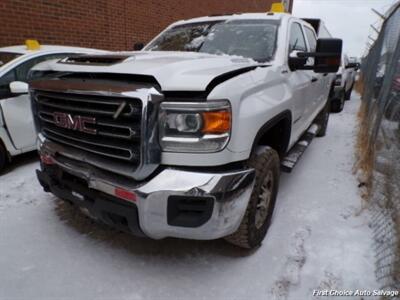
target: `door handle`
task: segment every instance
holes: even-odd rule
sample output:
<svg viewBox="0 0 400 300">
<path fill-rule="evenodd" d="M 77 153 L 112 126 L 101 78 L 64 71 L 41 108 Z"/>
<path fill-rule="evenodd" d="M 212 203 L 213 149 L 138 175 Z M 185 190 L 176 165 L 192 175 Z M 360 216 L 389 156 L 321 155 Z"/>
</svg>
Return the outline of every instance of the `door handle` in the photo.
<svg viewBox="0 0 400 300">
<path fill-rule="evenodd" d="M 318 78 L 316 77 L 312 77 L 311 82 L 317 82 L 318 80 Z"/>
</svg>

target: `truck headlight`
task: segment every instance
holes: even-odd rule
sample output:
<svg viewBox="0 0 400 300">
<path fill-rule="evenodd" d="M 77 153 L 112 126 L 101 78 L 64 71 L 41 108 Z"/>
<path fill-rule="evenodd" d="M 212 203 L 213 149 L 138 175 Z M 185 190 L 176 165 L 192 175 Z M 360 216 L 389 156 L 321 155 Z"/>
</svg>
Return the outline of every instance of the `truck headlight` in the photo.
<svg viewBox="0 0 400 300">
<path fill-rule="evenodd" d="M 216 152 L 222 150 L 227 144 L 229 140 L 231 129 L 231 108 L 229 102 L 225 100 L 220 101 L 200 102 L 165 102 L 161 104 L 159 117 L 160 131 L 160 144 L 163 150 L 169 152 Z"/>
</svg>

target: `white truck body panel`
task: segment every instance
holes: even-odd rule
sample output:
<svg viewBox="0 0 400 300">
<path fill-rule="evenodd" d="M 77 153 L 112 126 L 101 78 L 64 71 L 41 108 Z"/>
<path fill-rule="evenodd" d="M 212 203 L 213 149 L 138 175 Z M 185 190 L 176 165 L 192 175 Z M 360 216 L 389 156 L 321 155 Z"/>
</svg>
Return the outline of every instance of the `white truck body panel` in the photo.
<svg viewBox="0 0 400 300">
<path fill-rule="evenodd" d="M 271 61 L 262 64 L 248 58 L 192 52 L 141 51 L 129 52 L 116 52 L 115 55 L 130 55 L 123 62 L 107 65 L 87 65 L 56 63 L 39 64 L 33 69 L 40 70 L 49 70 L 62 72 L 131 74 L 153 76 L 161 86 L 162 91 L 205 91 L 209 83 L 219 75 L 242 68 L 255 67 L 254 70 L 235 77 L 216 86 L 206 98 L 210 100 L 228 99 L 232 106 L 233 118 L 233 126 L 229 143 L 224 150 L 214 153 L 184 153 L 162 152 L 162 163 L 170 165 L 197 166 L 210 166 L 223 165 L 233 161 L 240 161 L 249 157 L 255 137 L 260 129 L 265 123 L 276 115 L 286 110 L 292 112 L 292 132 L 289 145 L 289 149 L 307 129 L 327 101 L 332 79 L 332 75 L 326 76 L 310 71 L 302 71 L 290 72 L 288 65 L 288 40 L 291 23 L 296 22 L 315 31 L 310 24 L 288 14 L 243 14 L 220 17 L 206 17 L 184 21 L 180 21 L 169 26 L 166 30 L 176 25 L 214 20 L 241 19 L 272 19 L 281 21 L 276 46 L 275 56 Z M 310 84 L 313 80 L 317 81 Z"/>
<path fill-rule="evenodd" d="M 326 67 L 331 64 L 323 61 L 315 66 L 313 60 L 303 57 L 335 58 L 334 63 L 339 61 L 341 41 L 323 40 L 318 43 L 314 29 L 309 23 L 288 14 L 264 13 L 199 18 L 175 23 L 165 30 L 172 30 L 139 52 L 118 52 L 114 54 L 73 58 L 39 64 L 34 69 L 38 71 L 54 71 L 51 76 L 32 82 L 31 93 L 36 124 L 39 130 L 38 146 L 42 162 L 36 176 L 46 192 L 50 192 L 81 207 L 90 215 L 110 225 L 136 234 L 158 239 L 169 237 L 200 239 L 214 239 L 228 236 L 237 231 L 243 219 L 273 209 L 272 203 L 278 189 L 279 169 L 294 152 L 298 159 L 314 136 L 325 134 L 329 113 L 327 103 L 333 79 L 331 75 L 317 73 L 312 70 L 337 72 L 337 65 Z M 249 238 L 255 231 L 262 239 L 268 225 L 266 213 L 263 223 L 255 221 L 254 229 L 247 229 Z M 218 53 L 240 53 L 254 59 Z M 119 132 L 120 128 L 128 128 L 128 134 Z M 219 29 L 226 35 L 217 39 Z M 208 42 L 214 45 L 207 49 L 202 48 Z M 202 43 L 190 46 L 198 38 Z M 245 247 L 255 247 L 249 244 L 240 243 Z M 295 160 L 287 160 L 294 167 Z"/>
</svg>

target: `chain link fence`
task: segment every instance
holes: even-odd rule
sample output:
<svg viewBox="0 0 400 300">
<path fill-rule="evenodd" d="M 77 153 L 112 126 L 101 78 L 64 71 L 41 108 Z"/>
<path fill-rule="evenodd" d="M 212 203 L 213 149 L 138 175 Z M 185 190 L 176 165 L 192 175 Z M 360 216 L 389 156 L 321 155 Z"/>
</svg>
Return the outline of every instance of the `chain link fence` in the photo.
<svg viewBox="0 0 400 300">
<path fill-rule="evenodd" d="M 363 179 L 361 185 L 365 185 L 370 206 L 373 211 L 373 217 L 371 224 L 374 236 L 376 259 L 376 274 L 383 289 L 393 289 L 400 290 L 400 140 L 400 3 L 396 3 L 388 12 L 379 36 L 370 49 L 368 54 L 362 61 L 361 70 L 362 106 L 359 114 L 360 120 L 360 130 L 358 139 L 358 168 L 361 172 Z"/>
</svg>

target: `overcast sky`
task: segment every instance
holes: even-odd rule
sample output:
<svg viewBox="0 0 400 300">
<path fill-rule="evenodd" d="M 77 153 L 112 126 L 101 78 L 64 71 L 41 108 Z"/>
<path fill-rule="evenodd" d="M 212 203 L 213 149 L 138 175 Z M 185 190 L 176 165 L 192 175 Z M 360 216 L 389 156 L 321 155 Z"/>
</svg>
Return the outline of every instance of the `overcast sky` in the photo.
<svg viewBox="0 0 400 300">
<path fill-rule="evenodd" d="M 344 39 L 344 51 L 350 56 L 360 56 L 364 53 L 369 34 L 376 38 L 376 34 L 370 28 L 370 24 L 380 25 L 379 17 L 370 10 L 374 8 L 381 12 L 386 11 L 397 0 L 294 0 L 293 15 L 300 17 L 313 17 L 323 19 L 329 30 L 334 37 L 338 37 Z"/>
</svg>

